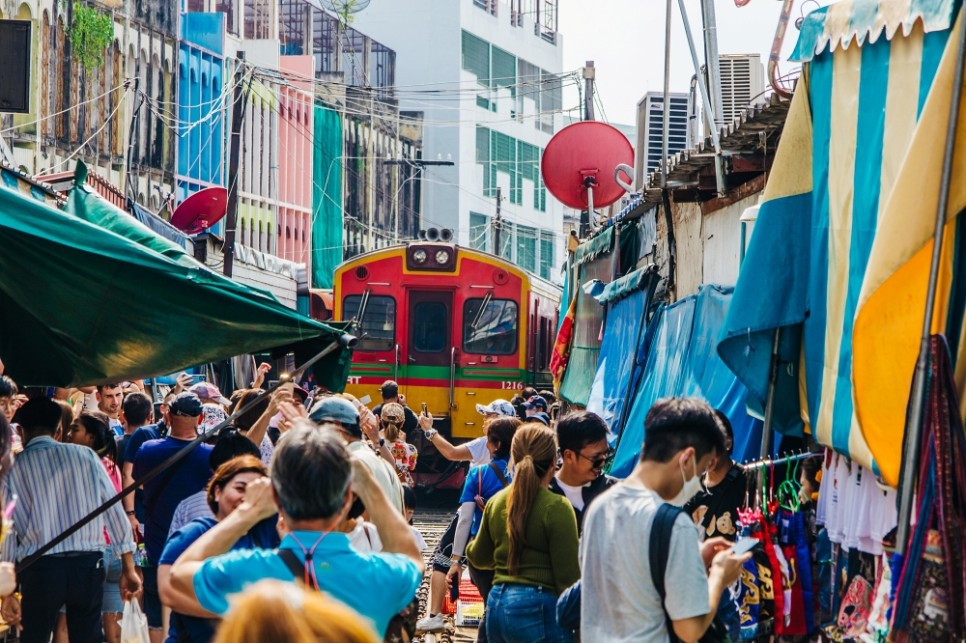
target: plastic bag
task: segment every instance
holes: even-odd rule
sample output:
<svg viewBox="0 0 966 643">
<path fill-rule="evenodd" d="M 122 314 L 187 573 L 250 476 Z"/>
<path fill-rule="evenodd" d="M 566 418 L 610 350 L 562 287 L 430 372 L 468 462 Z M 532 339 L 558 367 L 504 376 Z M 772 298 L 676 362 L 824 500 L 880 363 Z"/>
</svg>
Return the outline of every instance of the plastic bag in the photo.
<svg viewBox="0 0 966 643">
<path fill-rule="evenodd" d="M 125 601 L 122 617 L 120 621 L 121 635 L 120 639 L 122 643 L 150 643 L 148 623 L 145 615 L 142 611 L 138 601 L 135 600 L 131 601 Z"/>
</svg>

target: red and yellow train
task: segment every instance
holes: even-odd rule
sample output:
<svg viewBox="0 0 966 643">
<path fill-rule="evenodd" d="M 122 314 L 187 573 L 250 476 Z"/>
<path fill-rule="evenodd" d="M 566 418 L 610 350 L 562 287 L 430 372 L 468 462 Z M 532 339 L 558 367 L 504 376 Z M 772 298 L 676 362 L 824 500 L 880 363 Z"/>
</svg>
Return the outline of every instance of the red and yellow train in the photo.
<svg viewBox="0 0 966 643">
<path fill-rule="evenodd" d="M 409 405 L 418 413 L 421 403 L 426 403 L 438 430 L 454 443 L 482 435 L 482 419 L 475 407 L 500 398 L 509 399 L 527 386 L 546 387 L 550 385 L 549 362 L 556 331 L 561 289 L 505 260 L 483 252 L 441 242 L 417 241 L 359 255 L 337 268 L 334 281 L 334 319 L 357 322 L 355 332 L 360 338 L 354 352 L 347 391 L 359 397 L 367 395 L 378 401 L 380 384 L 389 379 L 396 380 Z M 412 434 L 407 438 L 421 449 L 417 482 L 432 484 L 445 469 L 429 443 Z"/>
</svg>

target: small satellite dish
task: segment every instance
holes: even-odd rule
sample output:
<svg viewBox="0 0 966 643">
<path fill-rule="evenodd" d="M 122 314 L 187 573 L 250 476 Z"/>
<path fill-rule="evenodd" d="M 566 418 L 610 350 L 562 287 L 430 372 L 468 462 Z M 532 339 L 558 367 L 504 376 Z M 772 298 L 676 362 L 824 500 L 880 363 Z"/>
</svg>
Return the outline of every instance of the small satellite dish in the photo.
<svg viewBox="0 0 966 643">
<path fill-rule="evenodd" d="M 318 0 L 323 9 L 325 9 L 341 17 L 345 17 L 363 10 L 369 5 L 371 0 Z"/>
<path fill-rule="evenodd" d="M 187 234 L 196 234 L 215 225 L 219 220 L 225 216 L 227 208 L 228 189 L 216 186 L 205 188 L 193 194 L 183 201 L 175 210 L 171 219 L 171 224 Z"/>
<path fill-rule="evenodd" d="M 632 146 L 623 133 L 608 124 L 595 121 L 582 121 L 567 126 L 554 135 L 546 147 L 541 161 L 541 172 L 547 189 L 566 206 L 577 209 L 588 209 L 588 198 L 592 195 L 593 207 L 605 207 L 615 202 L 625 194 L 625 189 L 615 179 L 615 169 L 620 165 L 628 166 L 634 162 Z"/>
</svg>

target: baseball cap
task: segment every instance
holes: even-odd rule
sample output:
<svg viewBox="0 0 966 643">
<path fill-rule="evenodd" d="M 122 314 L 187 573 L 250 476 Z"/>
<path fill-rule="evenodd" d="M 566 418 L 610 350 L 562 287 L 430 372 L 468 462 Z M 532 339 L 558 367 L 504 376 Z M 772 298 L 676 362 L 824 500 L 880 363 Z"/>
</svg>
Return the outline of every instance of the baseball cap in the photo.
<svg viewBox="0 0 966 643">
<path fill-rule="evenodd" d="M 169 403 L 170 413 L 178 416 L 193 417 L 197 417 L 202 414 L 203 408 L 203 404 L 196 394 L 190 391 L 185 391 L 175 396 Z"/>
<path fill-rule="evenodd" d="M 533 395 L 528 401 L 523 403 L 523 407 L 528 409 L 535 408 L 539 408 L 547 412 L 548 406 L 546 399 L 539 395 Z"/>
<path fill-rule="evenodd" d="M 193 393 L 204 402 L 215 402 L 226 406 L 230 405 L 230 401 L 222 395 L 218 387 L 208 382 L 198 382 L 190 387 L 188 390 Z"/>
<path fill-rule="evenodd" d="M 338 396 L 327 396 L 318 401 L 309 413 L 309 418 L 316 423 L 321 423 L 327 421 L 332 421 L 337 422 L 345 426 L 354 425 L 358 425 L 359 421 L 359 413 L 350 401 Z"/>
<path fill-rule="evenodd" d="M 380 416 L 380 419 L 384 422 L 395 424 L 401 424 L 405 422 L 405 412 L 401 404 L 395 403 L 388 403 L 383 405 Z"/>
<path fill-rule="evenodd" d="M 548 414 L 544 412 L 540 412 L 528 418 L 527 417 L 527 421 L 537 421 L 549 427 L 550 425 L 550 418 Z"/>
<path fill-rule="evenodd" d="M 517 413 L 514 407 L 508 400 L 498 399 L 486 405 L 476 404 L 476 410 L 481 414 L 494 414 L 512 417 L 516 417 Z"/>
</svg>

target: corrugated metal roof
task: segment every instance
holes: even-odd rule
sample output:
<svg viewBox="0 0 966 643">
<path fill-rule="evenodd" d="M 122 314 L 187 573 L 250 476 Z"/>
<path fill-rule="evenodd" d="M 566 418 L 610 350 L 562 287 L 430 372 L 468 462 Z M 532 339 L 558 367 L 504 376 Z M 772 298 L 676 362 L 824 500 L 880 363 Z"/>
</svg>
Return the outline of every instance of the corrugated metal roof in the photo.
<svg viewBox="0 0 966 643">
<path fill-rule="evenodd" d="M 762 102 L 751 106 L 742 111 L 739 116 L 719 130 L 720 144 L 724 157 L 763 157 L 770 152 L 765 148 L 769 137 L 782 129 L 791 101 L 772 93 Z M 671 157 L 668 164 L 668 187 L 673 190 L 688 188 L 698 189 L 698 174 L 713 167 L 715 160 L 715 152 L 711 137 L 706 137 L 703 141 L 691 148 L 680 152 Z M 647 176 L 642 201 L 631 203 L 629 213 L 638 211 L 642 203 L 648 208 L 661 202 L 661 174 L 658 170 Z"/>
</svg>

